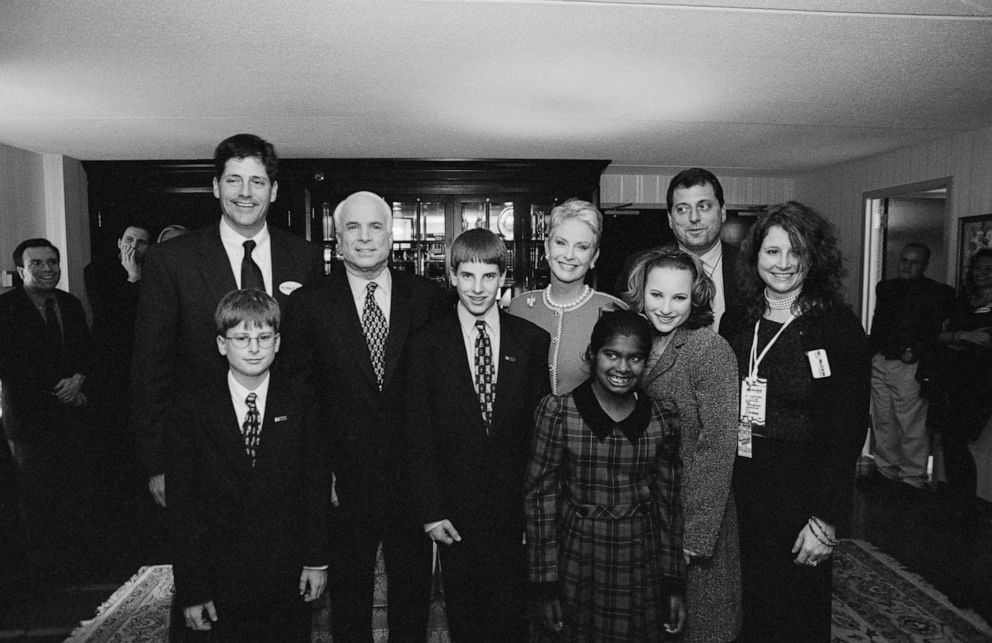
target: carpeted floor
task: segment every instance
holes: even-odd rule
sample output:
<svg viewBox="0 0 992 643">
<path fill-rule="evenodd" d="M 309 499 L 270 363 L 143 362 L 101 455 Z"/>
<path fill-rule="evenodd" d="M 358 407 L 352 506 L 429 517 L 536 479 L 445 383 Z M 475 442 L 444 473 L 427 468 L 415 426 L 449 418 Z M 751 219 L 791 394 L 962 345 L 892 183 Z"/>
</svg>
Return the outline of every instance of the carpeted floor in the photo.
<svg viewBox="0 0 992 643">
<path fill-rule="evenodd" d="M 927 643 L 949 643 L 982 642 L 992 640 L 992 628 L 977 614 L 957 608 L 943 595 L 919 577 L 907 571 L 896 561 L 868 543 L 856 540 L 845 540 L 835 552 L 833 588 L 833 609 L 832 632 L 834 642 L 878 642 L 899 641 Z"/>
<path fill-rule="evenodd" d="M 862 540 L 844 540 L 834 555 L 833 641 L 843 643 L 917 642 L 922 643 L 968 643 L 992 640 L 992 628 L 974 613 L 958 609 L 945 597 L 923 580 L 907 571 L 896 561 Z M 100 607 L 96 617 L 77 628 L 67 643 L 96 643 L 144 641 L 166 641 L 172 590 L 171 568 L 165 564 L 143 568 Z M 376 641 L 386 641 L 385 608 L 386 579 L 382 575 L 377 584 L 377 604 L 373 619 Z M 445 627 L 442 598 L 432 604 L 430 643 L 446 643 L 449 639 Z M 326 603 L 315 611 L 313 643 L 327 643 L 331 641 L 328 624 L 330 615 Z"/>
</svg>

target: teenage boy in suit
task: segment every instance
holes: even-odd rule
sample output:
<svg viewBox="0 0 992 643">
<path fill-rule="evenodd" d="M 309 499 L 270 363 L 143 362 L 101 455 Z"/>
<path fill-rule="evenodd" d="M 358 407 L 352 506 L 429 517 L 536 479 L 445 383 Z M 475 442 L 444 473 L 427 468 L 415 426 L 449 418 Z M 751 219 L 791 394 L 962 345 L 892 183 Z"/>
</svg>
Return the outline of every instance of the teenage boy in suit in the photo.
<svg viewBox="0 0 992 643">
<path fill-rule="evenodd" d="M 210 641 L 265 642 L 310 641 L 311 602 L 320 596 L 326 584 L 328 554 L 327 531 L 327 492 L 330 482 L 324 449 L 307 400 L 269 370 L 279 349 L 280 310 L 274 298 L 257 289 L 242 289 L 223 296 L 215 312 L 217 350 L 228 360 L 228 374 L 206 385 L 168 421 L 170 520 L 176 545 L 174 572 L 177 602 L 182 608 L 187 627 L 195 631 L 210 630 Z"/>
<path fill-rule="evenodd" d="M 550 391 L 546 357 L 550 339 L 545 331 L 525 320 L 501 312 L 496 305 L 506 274 L 506 250 L 503 240 L 488 230 L 477 228 L 462 233 L 451 246 L 450 279 L 458 294 L 458 304 L 413 337 L 409 373 L 407 438 L 414 502 L 429 538 L 438 544 L 449 627 L 453 640 L 514 641 L 524 639 L 525 552 L 522 541 L 524 518 L 522 488 L 534 423 L 533 413 L 541 397 Z"/>
</svg>

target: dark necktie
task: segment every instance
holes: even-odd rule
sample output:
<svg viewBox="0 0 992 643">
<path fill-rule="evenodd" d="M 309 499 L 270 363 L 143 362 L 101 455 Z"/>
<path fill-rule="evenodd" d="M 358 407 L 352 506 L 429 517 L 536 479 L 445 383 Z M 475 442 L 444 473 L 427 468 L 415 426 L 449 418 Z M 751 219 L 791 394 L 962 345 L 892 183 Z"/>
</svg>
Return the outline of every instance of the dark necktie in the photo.
<svg viewBox="0 0 992 643">
<path fill-rule="evenodd" d="M 256 405 L 257 394 L 253 392 L 249 393 L 245 401 L 247 405 L 248 409 L 242 428 L 242 432 L 246 451 L 251 460 L 252 466 L 254 466 L 256 458 L 258 445 L 260 440 L 260 417 L 258 409 Z"/>
<path fill-rule="evenodd" d="M 251 240 L 246 240 L 243 245 L 245 251 L 241 267 L 241 288 L 246 289 L 250 288 L 265 292 L 265 288 L 264 281 L 260 267 L 255 262 L 252 258 L 252 252 L 256 245 L 255 241 Z"/>
<path fill-rule="evenodd" d="M 64 339 L 56 308 L 55 297 L 48 297 L 45 301 L 45 323 L 49 341 L 54 350 L 58 364 L 57 364 L 60 369 L 62 364 L 64 349 Z"/>
<path fill-rule="evenodd" d="M 384 314 L 374 299 L 374 293 L 379 284 L 375 282 L 369 282 L 366 289 L 366 296 L 361 321 L 371 359 L 371 363 L 377 379 L 378 389 L 382 390 L 384 370 L 384 351 L 388 328 Z"/>
<path fill-rule="evenodd" d="M 494 370 L 491 341 L 486 331 L 485 321 L 477 320 L 476 325 L 478 332 L 475 344 L 475 358 L 477 391 L 479 399 L 481 413 L 488 436 L 490 431 L 494 400 Z"/>
</svg>

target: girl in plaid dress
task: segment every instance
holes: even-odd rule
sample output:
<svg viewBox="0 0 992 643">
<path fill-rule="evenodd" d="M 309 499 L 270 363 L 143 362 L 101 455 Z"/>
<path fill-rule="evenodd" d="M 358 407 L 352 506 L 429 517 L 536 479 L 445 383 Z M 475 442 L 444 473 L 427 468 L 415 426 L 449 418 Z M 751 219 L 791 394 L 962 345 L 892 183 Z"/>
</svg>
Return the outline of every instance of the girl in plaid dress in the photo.
<svg viewBox="0 0 992 643">
<path fill-rule="evenodd" d="M 538 637 L 554 640 L 583 641 L 654 641 L 682 629 L 685 618 L 683 599 L 686 572 L 682 552 L 682 516 L 678 486 L 680 468 L 676 425 L 645 395 L 636 390 L 651 346 L 651 329 L 646 319 L 626 311 L 606 312 L 596 324 L 586 356 L 591 364 L 591 378 L 566 396 L 545 396 L 535 413 L 537 424 L 525 488 L 529 574 L 538 600 Z"/>
</svg>

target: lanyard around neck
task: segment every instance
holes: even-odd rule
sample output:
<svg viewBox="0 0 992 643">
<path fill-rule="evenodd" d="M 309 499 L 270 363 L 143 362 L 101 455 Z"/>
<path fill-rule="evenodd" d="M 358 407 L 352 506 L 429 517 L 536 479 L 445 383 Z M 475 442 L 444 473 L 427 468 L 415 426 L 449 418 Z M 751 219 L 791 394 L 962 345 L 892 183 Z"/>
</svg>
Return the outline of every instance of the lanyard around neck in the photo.
<svg viewBox="0 0 992 643">
<path fill-rule="evenodd" d="M 757 380 L 758 376 L 758 367 L 772 346 L 792 321 L 796 319 L 796 315 L 791 315 L 788 320 L 784 322 L 782 326 L 765 347 L 759 356 L 757 352 L 758 334 L 761 317 L 756 321 L 755 326 L 749 361 L 748 380 L 753 382 Z"/>
</svg>

